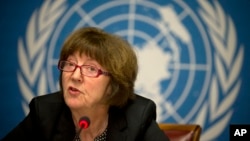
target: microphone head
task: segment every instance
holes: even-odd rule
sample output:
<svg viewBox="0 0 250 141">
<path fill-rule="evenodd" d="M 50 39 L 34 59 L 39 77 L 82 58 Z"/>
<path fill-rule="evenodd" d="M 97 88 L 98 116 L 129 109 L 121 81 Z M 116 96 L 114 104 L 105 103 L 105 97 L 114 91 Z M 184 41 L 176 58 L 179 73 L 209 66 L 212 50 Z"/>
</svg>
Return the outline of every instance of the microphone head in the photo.
<svg viewBox="0 0 250 141">
<path fill-rule="evenodd" d="M 85 117 L 81 117 L 79 120 L 79 124 L 80 128 L 85 129 L 89 127 L 90 123 L 90 119 L 88 117 L 84 116 Z"/>
</svg>

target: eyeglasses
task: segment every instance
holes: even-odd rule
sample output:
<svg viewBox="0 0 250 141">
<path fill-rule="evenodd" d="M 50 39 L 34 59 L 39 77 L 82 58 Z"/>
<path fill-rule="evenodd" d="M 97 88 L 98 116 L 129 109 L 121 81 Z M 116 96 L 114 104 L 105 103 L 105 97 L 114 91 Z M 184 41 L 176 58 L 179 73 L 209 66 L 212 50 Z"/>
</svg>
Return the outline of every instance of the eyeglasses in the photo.
<svg viewBox="0 0 250 141">
<path fill-rule="evenodd" d="M 108 76 L 111 74 L 108 72 L 102 71 L 102 70 L 94 66 L 88 65 L 82 65 L 80 66 L 72 62 L 68 61 L 59 61 L 58 65 L 58 69 L 65 72 L 73 72 L 77 69 L 75 68 L 80 68 L 80 71 L 82 75 L 90 77 L 98 77 L 100 75 L 104 75 Z"/>
</svg>

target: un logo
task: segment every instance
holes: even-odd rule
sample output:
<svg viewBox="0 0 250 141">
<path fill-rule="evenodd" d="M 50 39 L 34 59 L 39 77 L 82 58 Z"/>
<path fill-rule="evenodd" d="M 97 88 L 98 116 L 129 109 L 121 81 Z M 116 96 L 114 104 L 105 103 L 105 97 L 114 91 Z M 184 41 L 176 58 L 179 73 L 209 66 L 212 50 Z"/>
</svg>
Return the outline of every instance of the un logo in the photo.
<svg viewBox="0 0 250 141">
<path fill-rule="evenodd" d="M 162 122 L 187 123 L 195 123 L 200 124 L 203 128 L 202 140 L 213 140 L 221 134 L 232 116 L 233 111 L 232 106 L 239 90 L 240 82 L 238 78 L 242 63 L 243 51 L 243 46 L 237 47 L 237 40 L 231 40 L 235 35 L 235 29 L 232 21 L 229 16 L 225 14 L 217 1 L 212 4 L 206 1 L 202 1 L 198 2 L 199 8 L 198 12 L 191 9 L 189 5 L 182 1 L 124 1 L 120 0 L 114 1 L 78 1 L 74 3 L 67 3 L 67 1 L 48 1 L 44 2 L 40 9 L 34 12 L 30 20 L 25 37 L 20 37 L 18 41 L 18 53 L 20 68 L 17 74 L 19 85 L 23 97 L 22 104 L 26 114 L 28 111 L 28 103 L 32 97 L 50 92 L 59 90 L 57 64 L 60 50 L 65 38 L 75 29 L 85 26 L 95 26 L 119 35 L 127 39 L 135 48 L 139 61 L 139 74 L 136 83 L 136 92 L 155 101 L 157 105 L 157 121 Z M 213 19 L 221 19 L 218 21 L 213 21 Z"/>
</svg>

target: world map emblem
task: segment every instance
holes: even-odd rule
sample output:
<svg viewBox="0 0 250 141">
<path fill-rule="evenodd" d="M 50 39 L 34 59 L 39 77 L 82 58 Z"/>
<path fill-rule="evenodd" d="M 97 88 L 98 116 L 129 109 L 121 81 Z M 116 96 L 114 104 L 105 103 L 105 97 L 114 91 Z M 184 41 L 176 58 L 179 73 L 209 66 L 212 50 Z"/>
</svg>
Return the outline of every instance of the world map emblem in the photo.
<svg viewBox="0 0 250 141">
<path fill-rule="evenodd" d="M 126 39 L 133 45 L 139 60 L 139 74 L 135 88 L 137 93 L 152 99 L 157 105 L 157 121 L 162 122 L 189 123 L 198 123 L 204 126 L 204 134 L 203 138 L 208 140 L 217 136 L 209 136 L 216 125 L 223 125 L 223 122 L 207 122 L 207 117 L 202 113 L 210 109 L 210 116 L 215 120 L 224 120 L 231 117 L 232 111 L 230 109 L 233 102 L 233 97 L 237 96 L 238 84 L 221 86 L 222 92 L 225 91 L 229 94 L 222 100 L 218 100 L 218 97 L 210 94 L 211 90 L 220 94 L 220 88 L 216 88 L 216 84 L 228 76 L 221 76 L 220 71 L 227 67 L 220 64 L 221 60 L 220 51 L 212 48 L 220 43 L 214 41 L 212 33 L 207 34 L 206 31 L 211 25 L 204 26 L 204 23 L 208 23 L 206 15 L 206 6 L 211 6 L 210 3 L 200 2 L 201 7 L 201 11 L 198 13 L 192 10 L 189 5 L 181 1 L 123 1 L 119 0 L 117 1 L 78 1 L 74 3 L 69 3 L 65 1 L 56 2 L 52 1 L 45 1 L 40 10 L 33 13 L 28 26 L 26 40 L 20 38 L 18 43 L 21 69 L 18 73 L 18 78 L 21 90 L 24 98 L 22 102 L 24 111 L 28 112 L 28 107 L 27 105 L 31 98 L 39 94 L 55 91 L 59 89 L 58 81 L 59 73 L 57 69 L 57 63 L 60 49 L 66 37 L 74 30 L 86 26 L 94 26 L 99 27 L 107 31 L 121 36 Z M 234 54 L 231 60 L 224 62 L 229 64 L 236 60 L 238 65 L 242 63 L 242 49 L 239 49 L 238 54 Z M 208 96 L 212 99 L 218 107 L 213 107 L 214 103 L 208 100 Z M 213 111 L 222 105 L 221 111 Z M 33 35 L 39 35 L 38 40 L 34 39 Z M 237 82 L 237 79 L 231 78 L 231 82 Z M 21 66 L 31 66 L 27 69 Z M 240 70 L 232 70 L 237 73 Z M 230 104 L 223 104 L 223 101 Z M 213 112 L 217 114 L 212 116 Z M 231 91 L 225 90 L 230 88 Z M 222 112 L 225 116 L 219 113 Z"/>
</svg>

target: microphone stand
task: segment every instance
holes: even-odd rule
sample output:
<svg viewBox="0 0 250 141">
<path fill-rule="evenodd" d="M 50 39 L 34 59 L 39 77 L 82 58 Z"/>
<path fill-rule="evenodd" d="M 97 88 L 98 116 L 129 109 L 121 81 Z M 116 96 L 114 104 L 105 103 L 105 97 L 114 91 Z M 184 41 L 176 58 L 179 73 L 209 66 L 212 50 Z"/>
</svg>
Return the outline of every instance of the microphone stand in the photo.
<svg viewBox="0 0 250 141">
<path fill-rule="evenodd" d="M 79 136 L 83 128 L 81 127 L 77 132 L 73 140 L 74 141 L 79 141 L 76 139 L 79 139 Z"/>
</svg>

